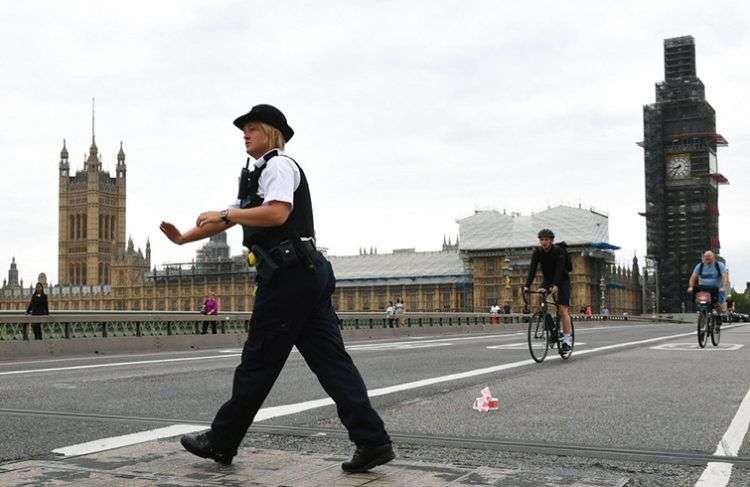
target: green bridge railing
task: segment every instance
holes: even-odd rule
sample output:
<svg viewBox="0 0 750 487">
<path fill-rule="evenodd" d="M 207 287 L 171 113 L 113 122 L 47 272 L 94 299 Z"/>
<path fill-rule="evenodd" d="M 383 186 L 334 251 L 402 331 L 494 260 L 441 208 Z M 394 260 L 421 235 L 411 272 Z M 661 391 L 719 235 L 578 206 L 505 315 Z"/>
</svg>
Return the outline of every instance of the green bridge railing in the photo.
<svg viewBox="0 0 750 487">
<path fill-rule="evenodd" d="M 251 312 L 232 312 L 211 316 L 200 315 L 194 312 L 83 312 L 67 311 L 45 316 L 33 316 L 11 312 L 0 312 L 0 342 L 5 341 L 33 340 L 32 324 L 40 324 L 44 340 L 146 336 L 192 335 L 202 333 L 204 323 L 216 328 L 216 333 L 248 333 Z M 494 325 L 493 319 L 488 313 L 434 313 L 410 312 L 389 320 L 383 313 L 356 313 L 338 312 L 340 328 L 346 329 L 457 327 Z M 498 325 L 527 322 L 529 314 L 503 314 L 496 317 Z M 595 316 L 573 315 L 574 321 L 627 320 L 627 315 Z"/>
</svg>

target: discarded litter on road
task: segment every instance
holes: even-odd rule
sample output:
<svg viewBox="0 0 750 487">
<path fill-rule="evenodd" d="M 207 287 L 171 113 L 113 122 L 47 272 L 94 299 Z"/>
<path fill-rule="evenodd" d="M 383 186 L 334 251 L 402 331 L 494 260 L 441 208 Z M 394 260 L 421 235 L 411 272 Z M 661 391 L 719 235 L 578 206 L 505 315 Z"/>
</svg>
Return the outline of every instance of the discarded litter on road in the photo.
<svg viewBox="0 0 750 487">
<path fill-rule="evenodd" d="M 491 392 L 489 388 L 490 387 L 486 387 L 480 391 L 483 397 L 476 398 L 472 407 L 476 410 L 482 412 L 486 412 L 492 410 L 498 410 L 499 402 L 497 398 L 492 396 Z"/>
</svg>

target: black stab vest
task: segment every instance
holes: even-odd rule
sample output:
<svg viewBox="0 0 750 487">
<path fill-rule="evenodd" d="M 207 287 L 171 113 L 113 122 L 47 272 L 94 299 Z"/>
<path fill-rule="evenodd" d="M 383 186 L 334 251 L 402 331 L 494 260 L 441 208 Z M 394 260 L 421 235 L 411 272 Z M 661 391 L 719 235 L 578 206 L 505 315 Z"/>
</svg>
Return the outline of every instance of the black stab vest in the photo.
<svg viewBox="0 0 750 487">
<path fill-rule="evenodd" d="M 260 227 L 243 225 L 243 245 L 251 250 L 255 244 L 267 251 L 275 247 L 284 240 L 295 238 L 315 236 L 312 207 L 309 189 L 306 177 L 301 167 L 290 157 L 282 155 L 292 161 L 298 168 L 300 172 L 300 184 L 293 194 L 293 209 L 284 224 L 274 227 Z M 265 164 L 250 171 L 247 166 L 241 170 L 238 197 L 240 201 L 240 208 L 252 208 L 262 206 L 263 198 L 258 195 L 259 180 L 270 159 L 280 155 L 274 150 L 264 155 Z"/>
</svg>

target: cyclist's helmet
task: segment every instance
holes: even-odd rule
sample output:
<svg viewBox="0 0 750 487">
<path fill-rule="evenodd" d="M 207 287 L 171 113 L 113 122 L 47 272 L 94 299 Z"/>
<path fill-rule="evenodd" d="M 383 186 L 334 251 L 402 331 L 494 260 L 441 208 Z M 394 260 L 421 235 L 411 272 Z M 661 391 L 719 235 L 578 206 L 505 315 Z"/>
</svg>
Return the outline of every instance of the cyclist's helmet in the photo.
<svg viewBox="0 0 750 487">
<path fill-rule="evenodd" d="M 554 239 L 555 237 L 554 233 L 549 229 L 546 229 L 546 228 L 539 231 L 538 236 L 539 239 L 545 238 Z"/>
</svg>

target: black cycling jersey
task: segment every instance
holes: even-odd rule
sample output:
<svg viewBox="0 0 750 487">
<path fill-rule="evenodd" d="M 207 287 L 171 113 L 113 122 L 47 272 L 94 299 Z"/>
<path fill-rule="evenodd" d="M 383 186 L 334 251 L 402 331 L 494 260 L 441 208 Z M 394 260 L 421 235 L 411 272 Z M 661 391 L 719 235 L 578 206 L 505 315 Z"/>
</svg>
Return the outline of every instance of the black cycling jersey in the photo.
<svg viewBox="0 0 750 487">
<path fill-rule="evenodd" d="M 550 285 L 558 285 L 562 282 L 569 281 L 569 275 L 565 268 L 565 252 L 556 245 L 552 245 L 549 250 L 545 251 L 542 247 L 537 247 L 534 251 L 532 255 L 529 272 L 526 283 L 526 287 L 530 286 L 536 274 L 538 264 L 541 263 L 542 271 L 544 278 L 544 283 Z"/>
</svg>

